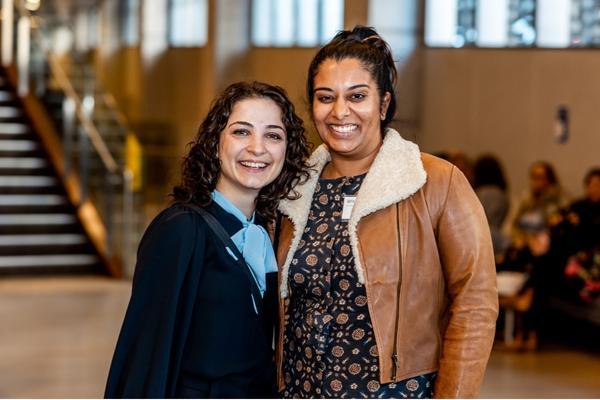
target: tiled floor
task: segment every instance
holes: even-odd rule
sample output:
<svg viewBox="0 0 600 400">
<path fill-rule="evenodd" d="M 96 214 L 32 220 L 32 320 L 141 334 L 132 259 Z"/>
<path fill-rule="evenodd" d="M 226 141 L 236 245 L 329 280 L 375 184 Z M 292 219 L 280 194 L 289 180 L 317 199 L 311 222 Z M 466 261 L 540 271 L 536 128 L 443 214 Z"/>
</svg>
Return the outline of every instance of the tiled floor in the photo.
<svg viewBox="0 0 600 400">
<path fill-rule="evenodd" d="M 129 295 L 130 282 L 94 278 L 10 279 L 0 279 L 0 398 L 96 398 L 102 396 L 108 367 Z M 480 397 L 505 398 L 545 398 L 564 397 L 577 398 L 600 397 L 600 356 L 569 349 L 560 348 L 532 354 L 516 354 L 497 350 L 493 352 Z"/>
</svg>

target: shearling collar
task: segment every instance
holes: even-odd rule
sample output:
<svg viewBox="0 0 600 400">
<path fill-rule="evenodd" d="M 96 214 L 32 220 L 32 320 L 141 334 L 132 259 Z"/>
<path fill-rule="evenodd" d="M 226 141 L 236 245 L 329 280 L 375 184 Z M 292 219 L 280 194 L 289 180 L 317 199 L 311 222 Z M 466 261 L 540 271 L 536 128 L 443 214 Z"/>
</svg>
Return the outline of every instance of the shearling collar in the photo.
<svg viewBox="0 0 600 400">
<path fill-rule="evenodd" d="M 360 188 L 348 223 L 348 227 L 358 278 L 361 283 L 365 282 L 364 273 L 359 252 L 358 239 L 356 231 L 358 223 L 363 217 L 403 200 L 407 198 L 419 190 L 426 183 L 426 174 L 421 160 L 420 151 L 417 145 L 402 138 L 398 132 L 392 129 L 388 128 L 381 147 Z M 309 160 L 309 165 L 313 166 L 308 180 L 294 189 L 302 196 L 296 200 L 282 200 L 279 205 L 279 211 L 289 217 L 294 227 L 294 236 L 291 242 L 291 246 L 281 272 L 282 274 L 281 297 L 287 297 L 287 278 L 289 267 L 306 225 L 317 183 L 323 169 L 331 158 L 327 146 L 323 144 L 314 151 Z"/>
</svg>

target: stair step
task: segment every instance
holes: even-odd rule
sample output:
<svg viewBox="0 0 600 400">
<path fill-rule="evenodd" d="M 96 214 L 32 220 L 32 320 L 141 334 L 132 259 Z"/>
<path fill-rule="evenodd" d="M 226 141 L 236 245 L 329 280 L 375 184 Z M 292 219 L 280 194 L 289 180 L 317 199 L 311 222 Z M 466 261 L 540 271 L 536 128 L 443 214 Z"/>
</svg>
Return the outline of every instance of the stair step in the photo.
<svg viewBox="0 0 600 400">
<path fill-rule="evenodd" d="M 62 254 L 60 255 L 37 255 L 15 256 L 0 256 L 0 268 L 34 267 L 74 266 L 89 265 L 93 265 L 98 263 L 98 259 L 94 255 L 84 254 Z"/>
<path fill-rule="evenodd" d="M 16 246 L 20 247 L 25 246 L 39 246 L 62 245 L 74 245 L 85 244 L 87 241 L 85 236 L 78 234 L 54 234 L 50 235 L 40 234 L 23 234 L 19 235 L 0 235 L 0 246 Z"/>
<path fill-rule="evenodd" d="M 6 134 L 6 135 L 25 134 L 30 133 L 30 129 L 29 125 L 23 123 L 13 122 L 0 122 L 0 136 Z M 1 92 L 0 93 L 0 102 L 1 100 Z"/>
<path fill-rule="evenodd" d="M 16 107 L 4 106 L 0 106 L 0 118 L 15 118 L 22 117 L 23 113 L 20 108 Z M 1 86 L 1 82 L 0 80 L 0 84 Z"/>
<path fill-rule="evenodd" d="M 60 214 L 4 214 L 0 215 L 0 226 L 6 225 L 15 226 L 38 225 L 71 225 L 76 223 L 76 219 L 73 215 L 67 214 Z"/>
<path fill-rule="evenodd" d="M 64 205 L 68 203 L 64 196 L 52 194 L 37 194 L 33 195 L 19 194 L 12 194 L 8 195 L 0 195 L 0 206 L 47 206 Z"/>
<path fill-rule="evenodd" d="M 7 187 L 27 188 L 46 187 L 52 187 L 58 184 L 58 180 L 54 177 L 50 176 L 0 176 L 0 188 Z"/>
<path fill-rule="evenodd" d="M 0 151 L 29 152 L 39 150 L 39 145 L 36 141 L 30 140 L 0 140 Z"/>
<path fill-rule="evenodd" d="M 0 102 L 5 102 L 12 101 L 16 100 L 16 96 L 10 91 L 2 90 L 0 90 Z"/>
<path fill-rule="evenodd" d="M 47 168 L 48 164 L 46 160 L 42 158 L 32 157 L 2 157 L 0 160 L 0 168 L 11 169 L 38 169 Z"/>
</svg>

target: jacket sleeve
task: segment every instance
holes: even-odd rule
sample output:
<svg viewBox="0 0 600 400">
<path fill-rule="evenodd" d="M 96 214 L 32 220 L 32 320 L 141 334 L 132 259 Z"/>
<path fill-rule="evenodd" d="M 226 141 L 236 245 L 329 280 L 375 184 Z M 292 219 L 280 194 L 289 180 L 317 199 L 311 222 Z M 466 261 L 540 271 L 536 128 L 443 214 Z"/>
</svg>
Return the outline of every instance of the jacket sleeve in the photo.
<svg viewBox="0 0 600 400">
<path fill-rule="evenodd" d="M 462 173 L 453 166 L 447 189 L 447 195 L 438 220 L 437 242 L 444 275 L 449 305 L 448 313 L 449 317 L 447 327 L 443 335 L 442 353 L 434 392 L 435 398 L 467 398 L 477 396 L 483 377 L 493 342 L 498 311 L 498 299 L 494 258 L 489 229 L 483 209 L 470 185 Z"/>
<path fill-rule="evenodd" d="M 108 377 L 105 394 L 105 398 L 159 398 L 172 397 L 182 351 L 189 324 L 195 291 L 198 286 L 201 266 L 193 260 L 204 260 L 204 243 L 203 234 L 196 220 L 197 216 L 188 212 L 179 212 L 172 216 L 165 212 L 155 219 L 146 232 L 139 247 L 131 297 L 118 340 Z"/>
</svg>

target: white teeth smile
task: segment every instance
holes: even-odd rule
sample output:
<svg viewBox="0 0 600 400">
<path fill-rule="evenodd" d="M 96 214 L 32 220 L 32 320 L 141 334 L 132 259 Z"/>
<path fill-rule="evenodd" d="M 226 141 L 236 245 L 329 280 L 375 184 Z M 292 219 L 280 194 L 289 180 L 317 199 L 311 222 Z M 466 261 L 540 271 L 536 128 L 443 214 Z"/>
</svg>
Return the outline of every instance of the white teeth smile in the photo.
<svg viewBox="0 0 600 400">
<path fill-rule="evenodd" d="M 251 168 L 264 168 L 268 165 L 266 163 L 260 162 L 242 161 L 240 161 L 240 165 L 241 164 L 244 166 Z"/>
<path fill-rule="evenodd" d="M 359 126 L 355 124 L 348 124 L 346 125 L 331 125 L 331 129 L 337 132 L 342 133 L 346 133 L 350 132 L 354 130 Z"/>
</svg>

